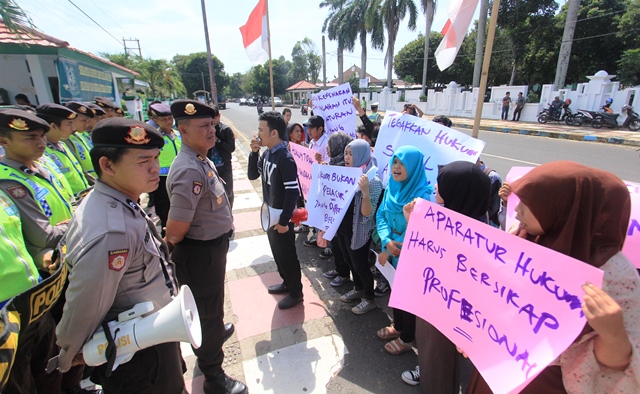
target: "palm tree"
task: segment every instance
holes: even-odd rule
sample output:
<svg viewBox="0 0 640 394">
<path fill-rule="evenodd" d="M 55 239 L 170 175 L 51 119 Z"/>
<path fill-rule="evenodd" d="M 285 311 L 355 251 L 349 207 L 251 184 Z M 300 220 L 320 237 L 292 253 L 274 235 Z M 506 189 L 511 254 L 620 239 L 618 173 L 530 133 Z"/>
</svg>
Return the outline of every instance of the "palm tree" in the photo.
<svg viewBox="0 0 640 394">
<path fill-rule="evenodd" d="M 25 29 L 25 27 L 31 28 L 35 28 L 31 20 L 24 10 L 13 0 L 0 0 L 0 17 L 10 32 L 11 31 L 17 35 L 21 33 L 29 33 L 29 30 Z"/>
<path fill-rule="evenodd" d="M 408 25 L 409 29 L 413 31 L 416 27 L 417 9 L 413 0 L 373 0 L 367 16 L 367 19 L 371 26 L 375 20 L 381 20 L 386 28 L 388 37 L 387 52 L 385 59 L 387 66 L 387 87 L 392 88 L 392 83 L 393 63 L 395 44 L 400 23 L 408 14 L 409 18 Z"/>
<path fill-rule="evenodd" d="M 341 11 L 344 15 L 347 27 L 345 37 L 350 45 L 346 46 L 345 49 L 352 51 L 358 38 L 361 46 L 361 78 L 366 78 L 367 48 L 368 50 L 367 40 L 368 34 L 371 34 L 371 48 L 383 50 L 384 44 L 384 35 L 382 21 L 374 24 L 368 24 L 366 18 L 367 13 L 374 0 L 351 0 L 346 8 Z"/>
<path fill-rule="evenodd" d="M 329 7 L 329 14 L 323 24 L 322 32 L 327 33 L 330 40 L 334 40 L 338 42 L 337 56 L 338 66 L 338 83 L 343 84 L 343 54 L 345 46 L 349 46 L 348 32 L 349 26 L 349 22 L 345 20 L 344 13 L 340 13 L 347 2 L 346 0 L 324 0 L 319 4 L 320 8 Z"/>
<path fill-rule="evenodd" d="M 429 42 L 430 34 L 434 16 L 436 4 L 436 0 L 421 0 L 422 8 L 425 14 L 426 20 L 425 42 L 424 49 L 423 77 L 422 80 L 422 95 L 426 95 L 428 62 Z"/>
</svg>

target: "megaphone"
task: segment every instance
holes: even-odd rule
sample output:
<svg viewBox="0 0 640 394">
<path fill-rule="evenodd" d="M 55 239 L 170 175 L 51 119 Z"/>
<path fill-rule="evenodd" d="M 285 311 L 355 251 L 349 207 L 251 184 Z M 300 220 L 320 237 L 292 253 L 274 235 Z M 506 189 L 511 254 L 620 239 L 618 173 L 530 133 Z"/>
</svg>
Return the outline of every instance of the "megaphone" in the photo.
<svg viewBox="0 0 640 394">
<path fill-rule="evenodd" d="M 283 210 L 273 208 L 269 206 L 264 202 L 261 208 L 261 223 L 262 227 L 265 232 L 270 228 L 279 222 L 280 216 Z M 298 224 L 308 219 L 308 212 L 306 208 L 298 208 L 293 211 L 292 217 L 290 221 Z"/>
<path fill-rule="evenodd" d="M 149 301 L 137 304 L 130 310 L 120 313 L 117 320 L 107 323 L 116 346 L 116 358 L 112 369 L 115 370 L 118 366 L 131 360 L 135 352 L 158 344 L 172 342 L 189 342 L 195 349 L 201 345 L 202 337 L 199 316 L 194 298 L 189 287 L 184 284 L 180 289 L 179 295 L 159 311 L 144 317 L 141 316 L 153 310 L 153 303 Z M 83 347 L 83 357 L 88 366 L 97 366 L 106 362 L 106 352 L 108 344 L 104 331 L 101 327 L 95 332 L 93 336 Z"/>
</svg>

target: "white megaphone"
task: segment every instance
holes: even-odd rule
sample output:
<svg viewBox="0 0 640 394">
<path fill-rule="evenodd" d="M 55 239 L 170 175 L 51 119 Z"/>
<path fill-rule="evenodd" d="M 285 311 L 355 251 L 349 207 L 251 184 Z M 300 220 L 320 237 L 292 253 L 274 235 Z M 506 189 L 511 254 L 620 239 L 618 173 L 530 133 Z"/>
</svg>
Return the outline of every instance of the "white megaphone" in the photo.
<svg viewBox="0 0 640 394">
<path fill-rule="evenodd" d="M 130 310 L 120 313 L 117 320 L 108 323 L 114 341 L 116 345 L 116 359 L 112 368 L 113 371 L 121 364 L 128 362 L 134 356 L 135 352 L 158 344 L 172 342 L 189 342 L 194 348 L 198 348 L 202 341 L 202 336 L 198 310 L 189 286 L 183 285 L 180 289 L 179 295 L 159 311 L 144 317 L 141 316 L 153 310 L 153 303 L 149 301 L 137 304 Z M 88 366 L 97 366 L 106 362 L 106 352 L 108 343 L 103 329 L 99 328 L 93 336 L 83 347 L 83 357 Z"/>
<path fill-rule="evenodd" d="M 261 208 L 261 223 L 262 227 L 265 232 L 279 222 L 282 209 L 277 209 L 269 206 L 264 202 Z M 304 208 L 296 208 L 293 212 L 292 217 L 290 221 L 295 223 L 299 223 L 308 220 L 308 211 Z"/>
</svg>

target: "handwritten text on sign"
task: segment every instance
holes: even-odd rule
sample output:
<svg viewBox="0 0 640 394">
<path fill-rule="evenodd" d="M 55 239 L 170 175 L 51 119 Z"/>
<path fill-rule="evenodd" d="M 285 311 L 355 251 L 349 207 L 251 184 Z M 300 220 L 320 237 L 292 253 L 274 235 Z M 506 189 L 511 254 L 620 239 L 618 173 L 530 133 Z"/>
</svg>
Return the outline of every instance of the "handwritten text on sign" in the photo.
<svg viewBox="0 0 640 394">
<path fill-rule="evenodd" d="M 327 240 L 331 240 L 335 234 L 356 192 L 358 181 L 362 175 L 362 169 L 358 167 L 346 167 L 315 164 L 312 165 L 312 180 L 307 204 L 308 216 L 308 220 L 304 223 L 325 231 L 323 237 Z"/>
<path fill-rule="evenodd" d="M 389 305 L 410 312 L 428 321 L 459 347 L 464 350 L 495 393 L 510 393 L 521 389 L 570 345 L 580 333 L 586 322 L 581 310 L 582 286 L 587 281 L 601 287 L 603 275 L 601 270 L 502 231 L 424 200 L 419 200 L 411 216 L 404 240 Z"/>
<path fill-rule="evenodd" d="M 298 176 L 304 199 L 307 201 L 312 179 L 312 164 L 316 162 L 315 157 L 316 151 L 295 143 L 290 143 L 289 145 L 293 156 L 297 166 Z"/>
<path fill-rule="evenodd" d="M 390 159 L 399 146 L 410 145 L 415 146 L 423 152 L 425 157 L 424 166 L 427 178 L 432 185 L 436 183 L 438 166 L 461 160 L 475 163 L 486 143 L 458 131 L 437 123 L 410 115 L 393 112 L 387 112 L 382 123 L 374 152 L 379 168 L 378 174 L 383 181 L 384 186 L 388 183 Z"/>
<path fill-rule="evenodd" d="M 352 93 L 349 83 L 345 83 L 341 85 L 312 95 L 314 114 L 324 117 L 325 124 L 325 130 L 328 136 L 335 132 L 344 132 L 350 135 L 351 137 L 356 138 L 356 119 L 355 110 L 352 104 Z"/>
<path fill-rule="evenodd" d="M 624 181 L 630 193 L 631 199 L 631 215 L 626 237 L 622 252 L 631 262 L 636 268 L 640 269 L 640 184 Z M 515 208 L 520 200 L 514 193 L 510 193 L 508 200 L 505 226 L 507 230 L 513 226 L 519 224 L 516 218 Z M 506 182 L 511 183 L 520 178 L 530 171 L 534 167 L 512 167 L 506 178 Z"/>
</svg>

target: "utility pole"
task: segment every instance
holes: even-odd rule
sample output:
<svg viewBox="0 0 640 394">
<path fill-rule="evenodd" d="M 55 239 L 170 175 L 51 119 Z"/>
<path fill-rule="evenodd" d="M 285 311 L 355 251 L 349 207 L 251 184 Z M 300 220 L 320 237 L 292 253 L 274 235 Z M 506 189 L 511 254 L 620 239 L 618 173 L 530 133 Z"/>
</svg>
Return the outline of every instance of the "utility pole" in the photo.
<svg viewBox="0 0 640 394">
<path fill-rule="evenodd" d="M 214 105 L 218 106 L 217 94 L 217 90 L 213 68 L 212 56 L 211 51 L 209 36 L 207 18 L 206 13 L 205 0 L 201 0 L 201 3 L 206 44 L 207 52 L 208 67 L 210 78 L 210 82 L 211 94 L 213 101 Z"/>
<path fill-rule="evenodd" d="M 480 83 L 480 79 L 482 67 L 483 52 L 484 48 L 486 33 L 486 25 L 488 9 L 488 0 L 481 0 L 480 4 L 480 8 L 477 33 L 476 51 L 474 68 L 473 79 L 473 87 L 479 87 Z"/>
<path fill-rule="evenodd" d="M 202 82 L 202 87 L 203 91 L 206 91 L 205 81 L 204 76 L 204 72 L 201 72 Z"/>
<path fill-rule="evenodd" d="M 434 16 L 434 0 L 427 0 L 426 8 L 426 30 L 425 34 L 424 57 L 423 71 L 422 82 L 422 95 L 427 95 L 427 80 L 429 45 L 430 33 Z"/>
<path fill-rule="evenodd" d="M 573 40 L 580 4 L 580 0 L 568 0 L 568 5 L 566 19 L 561 46 L 559 54 L 554 85 L 555 90 L 564 88 L 569 64 Z"/>
<path fill-rule="evenodd" d="M 322 78 L 323 85 L 323 89 L 326 89 L 326 52 L 325 41 L 325 37 L 323 34 L 322 39 L 322 54 L 323 74 L 323 80 Z"/>
<path fill-rule="evenodd" d="M 129 51 L 136 51 L 138 56 L 142 59 L 141 49 L 139 39 L 130 39 L 132 38 L 127 39 L 123 38 L 124 51 L 125 55 L 129 55 Z M 137 44 L 134 46 L 128 47 L 126 42 L 134 42 Z"/>
</svg>

